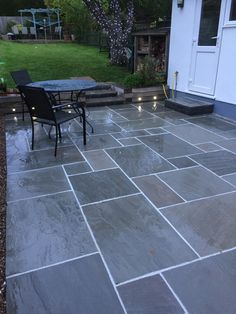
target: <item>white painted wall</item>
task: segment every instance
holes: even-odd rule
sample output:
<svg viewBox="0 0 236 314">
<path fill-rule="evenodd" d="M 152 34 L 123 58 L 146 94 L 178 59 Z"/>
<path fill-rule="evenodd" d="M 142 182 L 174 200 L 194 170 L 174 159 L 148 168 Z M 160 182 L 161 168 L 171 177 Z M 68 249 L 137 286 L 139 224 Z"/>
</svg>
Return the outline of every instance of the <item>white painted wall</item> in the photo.
<svg viewBox="0 0 236 314">
<path fill-rule="evenodd" d="M 236 105 L 236 25 L 233 27 L 224 27 L 223 30 L 222 40 L 217 78 L 216 83 L 216 89 L 215 96 L 216 100 L 234 104 Z"/>
<path fill-rule="evenodd" d="M 197 0 L 185 0 L 184 9 L 177 8 L 177 0 L 173 0 L 172 17 L 172 21 L 170 41 L 169 68 L 168 77 L 168 84 L 171 88 L 173 80 L 173 74 L 175 71 L 179 71 L 177 90 L 184 92 L 191 93 L 188 88 L 188 84 L 190 69 L 192 49 L 192 44 L 194 27 L 195 9 Z M 224 102 L 230 103 L 236 105 L 236 23 L 228 24 L 228 17 L 226 12 L 221 41 L 221 46 L 215 92 L 215 99 Z M 230 6 L 231 0 L 226 0 L 228 9 Z"/>
</svg>

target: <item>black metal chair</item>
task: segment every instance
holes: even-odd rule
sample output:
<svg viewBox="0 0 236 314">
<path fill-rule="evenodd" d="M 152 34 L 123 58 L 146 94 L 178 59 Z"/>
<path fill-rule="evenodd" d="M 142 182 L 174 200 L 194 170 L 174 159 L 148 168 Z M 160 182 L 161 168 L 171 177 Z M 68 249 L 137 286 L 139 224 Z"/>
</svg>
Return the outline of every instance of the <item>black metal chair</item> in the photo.
<svg viewBox="0 0 236 314">
<path fill-rule="evenodd" d="M 27 70 L 23 69 L 24 70 L 15 71 L 10 73 L 15 83 L 17 88 L 19 87 L 17 86 L 23 86 L 29 84 L 33 82 Z M 24 111 L 25 102 L 20 90 L 20 92 L 22 103 L 22 116 L 23 122 L 24 120 L 25 109 Z"/>
<path fill-rule="evenodd" d="M 61 138 L 61 131 L 60 126 L 61 124 L 78 117 L 82 117 L 83 127 L 83 141 L 86 146 L 86 121 L 85 110 L 84 106 L 80 105 L 81 112 L 71 113 L 61 110 L 69 105 L 66 104 L 53 106 L 52 102 L 43 88 L 39 88 L 26 86 L 18 86 L 18 87 L 27 106 L 30 114 L 32 127 L 32 151 L 34 148 L 34 123 L 37 122 L 41 124 L 46 124 L 51 126 L 51 127 L 55 126 L 56 133 L 55 148 L 54 154 L 56 157 L 57 151 L 58 137 Z"/>
</svg>

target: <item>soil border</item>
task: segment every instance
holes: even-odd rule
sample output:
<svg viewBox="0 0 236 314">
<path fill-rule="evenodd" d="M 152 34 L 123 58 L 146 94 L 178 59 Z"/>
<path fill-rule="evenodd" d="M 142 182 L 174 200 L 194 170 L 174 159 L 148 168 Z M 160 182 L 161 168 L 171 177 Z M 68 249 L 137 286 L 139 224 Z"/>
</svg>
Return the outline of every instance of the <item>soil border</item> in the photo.
<svg viewBox="0 0 236 314">
<path fill-rule="evenodd" d="M 5 127 L 5 119 L 4 114 L 0 112 L 0 314 L 6 314 L 6 285 L 5 270 L 6 242 L 6 175 L 7 171 L 6 166 L 6 150 Z"/>
</svg>

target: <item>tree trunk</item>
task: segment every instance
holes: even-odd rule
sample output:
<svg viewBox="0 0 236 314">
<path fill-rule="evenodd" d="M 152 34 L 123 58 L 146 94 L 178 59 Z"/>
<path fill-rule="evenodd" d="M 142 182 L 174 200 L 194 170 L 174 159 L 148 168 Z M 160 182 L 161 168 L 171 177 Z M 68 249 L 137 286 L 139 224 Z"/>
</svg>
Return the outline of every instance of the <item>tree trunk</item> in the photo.
<svg viewBox="0 0 236 314">
<path fill-rule="evenodd" d="M 122 39 L 118 37 L 112 37 L 112 35 L 108 34 L 109 36 L 109 42 L 110 56 L 110 60 L 112 64 L 125 64 L 127 61 L 126 52 L 125 48 L 127 48 L 127 44 L 128 40 L 126 39 L 125 41 L 124 36 L 123 34 Z"/>
</svg>

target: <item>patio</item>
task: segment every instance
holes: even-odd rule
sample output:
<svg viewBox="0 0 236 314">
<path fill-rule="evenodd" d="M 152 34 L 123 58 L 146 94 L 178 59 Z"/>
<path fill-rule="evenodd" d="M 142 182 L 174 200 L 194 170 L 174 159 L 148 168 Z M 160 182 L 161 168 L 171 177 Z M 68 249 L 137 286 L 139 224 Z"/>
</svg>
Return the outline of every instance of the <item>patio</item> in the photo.
<svg viewBox="0 0 236 314">
<path fill-rule="evenodd" d="M 162 103 L 146 103 L 137 105 L 123 105 L 90 109 L 88 118 L 94 125 L 95 133 L 88 136 L 86 148 L 82 141 L 82 130 L 79 120 L 63 126 L 63 139 L 59 145 L 57 159 L 53 154 L 55 141 L 48 139 L 44 128 L 38 125 L 35 136 L 35 151 L 30 150 L 31 131 L 30 120 L 22 122 L 21 117 L 7 117 L 8 202 L 7 217 L 7 299 L 8 313 L 28 314 L 59 313 L 105 314 L 126 313 L 236 313 L 236 228 L 236 124 L 214 115 L 191 117 L 165 108 Z"/>
</svg>

